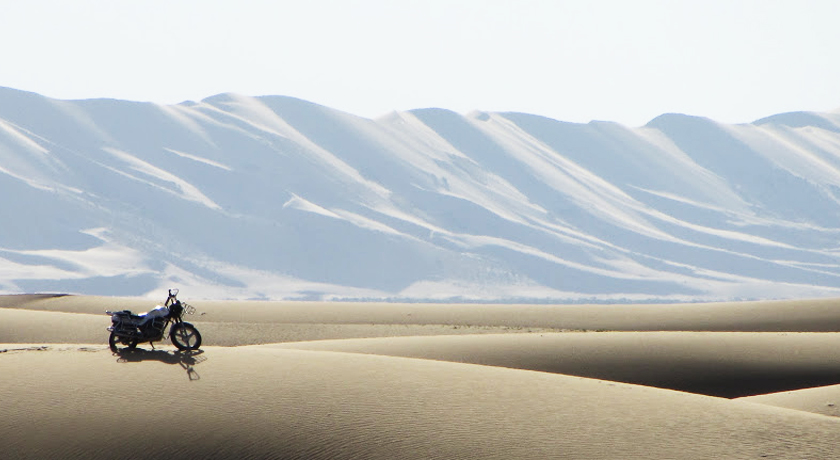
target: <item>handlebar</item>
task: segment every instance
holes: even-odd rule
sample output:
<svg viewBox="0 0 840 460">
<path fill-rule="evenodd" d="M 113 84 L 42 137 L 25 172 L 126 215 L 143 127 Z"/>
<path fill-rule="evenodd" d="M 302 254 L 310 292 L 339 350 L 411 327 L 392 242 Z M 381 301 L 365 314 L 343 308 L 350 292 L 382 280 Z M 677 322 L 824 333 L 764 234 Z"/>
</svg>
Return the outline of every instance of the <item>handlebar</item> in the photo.
<svg viewBox="0 0 840 460">
<path fill-rule="evenodd" d="M 179 292 L 179 289 L 175 288 L 176 289 L 169 289 L 169 296 L 165 302 L 164 304 L 165 306 L 169 306 L 172 301 L 177 299 L 176 297 Z"/>
</svg>

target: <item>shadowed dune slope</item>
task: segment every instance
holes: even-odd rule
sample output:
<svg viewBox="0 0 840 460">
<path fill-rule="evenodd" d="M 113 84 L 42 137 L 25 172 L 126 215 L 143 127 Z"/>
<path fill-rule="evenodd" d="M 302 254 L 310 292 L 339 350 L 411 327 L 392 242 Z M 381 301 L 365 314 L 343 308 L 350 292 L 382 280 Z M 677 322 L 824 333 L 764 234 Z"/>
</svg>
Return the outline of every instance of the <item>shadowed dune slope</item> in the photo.
<svg viewBox="0 0 840 460">
<path fill-rule="evenodd" d="M 270 346 L 286 348 L 364 353 L 452 361 L 551 372 L 639 384 L 723 397 L 736 397 L 840 383 L 840 334 L 813 333 L 625 332 L 558 333 L 386 338 L 306 342 Z"/>
<path fill-rule="evenodd" d="M 679 458 L 683 459 L 840 458 L 835 445 L 840 420 L 797 411 L 664 390 L 553 374 L 475 365 L 368 355 L 255 347 L 209 348 L 183 366 L 168 358 L 120 359 L 99 346 L 14 347 L 4 345 L 0 358 L 0 444 L 5 458 L 109 459 L 113 458 L 300 459 L 412 459 Z"/>
</svg>

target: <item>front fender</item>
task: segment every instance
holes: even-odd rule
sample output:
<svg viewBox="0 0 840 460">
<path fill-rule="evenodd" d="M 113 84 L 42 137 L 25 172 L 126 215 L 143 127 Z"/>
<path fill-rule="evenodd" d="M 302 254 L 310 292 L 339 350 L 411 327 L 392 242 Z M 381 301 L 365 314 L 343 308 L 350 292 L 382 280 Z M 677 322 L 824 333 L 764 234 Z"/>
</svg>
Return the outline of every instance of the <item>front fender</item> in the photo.
<svg viewBox="0 0 840 460">
<path fill-rule="evenodd" d="M 172 329 L 183 327 L 191 327 L 195 329 L 197 329 L 194 325 L 188 322 L 181 321 L 172 325 L 171 328 Z"/>
</svg>

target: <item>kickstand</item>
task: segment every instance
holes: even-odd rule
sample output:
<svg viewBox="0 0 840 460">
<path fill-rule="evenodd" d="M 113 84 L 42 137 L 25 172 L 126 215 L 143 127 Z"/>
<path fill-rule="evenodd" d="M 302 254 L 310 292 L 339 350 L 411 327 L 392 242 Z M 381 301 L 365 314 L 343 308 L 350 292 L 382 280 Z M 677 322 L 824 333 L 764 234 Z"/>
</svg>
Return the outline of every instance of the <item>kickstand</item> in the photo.
<svg viewBox="0 0 840 460">
<path fill-rule="evenodd" d="M 153 350 L 155 350 L 155 348 L 153 342 L 150 342 L 150 344 Z"/>
</svg>

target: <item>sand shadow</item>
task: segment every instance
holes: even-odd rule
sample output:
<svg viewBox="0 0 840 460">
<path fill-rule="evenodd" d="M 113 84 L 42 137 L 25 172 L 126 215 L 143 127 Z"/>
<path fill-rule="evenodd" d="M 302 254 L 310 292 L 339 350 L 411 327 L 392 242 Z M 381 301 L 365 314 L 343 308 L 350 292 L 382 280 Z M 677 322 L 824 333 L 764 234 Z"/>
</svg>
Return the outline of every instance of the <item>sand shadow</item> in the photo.
<svg viewBox="0 0 840 460">
<path fill-rule="evenodd" d="M 789 391 L 793 391 L 816 387 L 840 384 L 840 370 L 825 367 L 791 369 L 743 365 L 743 367 L 737 369 L 725 366 L 709 367 L 704 372 L 693 370 L 683 372 L 679 369 L 633 375 L 591 375 L 576 374 L 581 376 L 668 389 L 729 399 Z"/>
<path fill-rule="evenodd" d="M 119 356 L 116 362 L 121 363 L 151 361 L 157 361 L 173 365 L 178 364 L 185 370 L 190 381 L 199 380 L 200 376 L 194 368 L 194 366 L 206 360 L 206 356 L 203 356 L 204 350 L 180 351 L 171 351 L 152 349 L 154 350 L 147 350 L 139 348 L 133 349 L 123 349 L 113 354 Z"/>
</svg>

